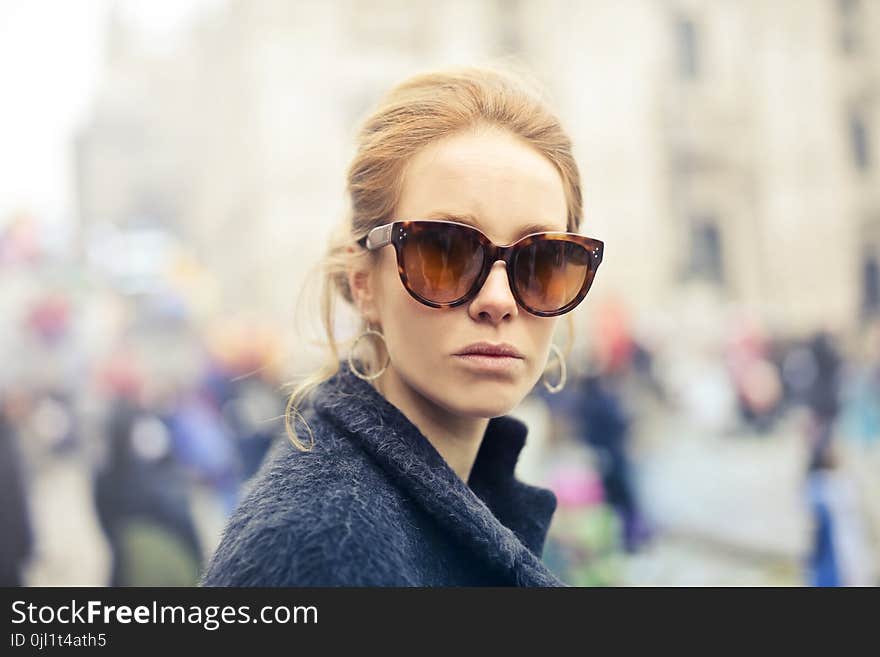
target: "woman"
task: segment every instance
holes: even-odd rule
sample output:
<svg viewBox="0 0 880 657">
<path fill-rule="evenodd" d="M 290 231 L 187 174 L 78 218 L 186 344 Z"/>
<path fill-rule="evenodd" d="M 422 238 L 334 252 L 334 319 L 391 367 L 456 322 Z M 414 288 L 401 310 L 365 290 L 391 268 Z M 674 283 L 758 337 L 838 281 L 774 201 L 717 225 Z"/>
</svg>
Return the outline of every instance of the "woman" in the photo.
<svg viewBox="0 0 880 657">
<path fill-rule="evenodd" d="M 292 444 L 279 440 L 229 524 L 201 582 L 213 586 L 557 586 L 563 584 L 539 559 L 557 500 L 552 491 L 520 482 L 513 473 L 528 430 L 522 421 L 506 415 L 531 391 L 554 356 L 545 384 L 554 391 L 565 384 L 564 355 L 550 342 L 559 317 L 576 307 L 587 293 L 602 257 L 602 243 L 577 234 L 582 212 L 579 175 L 568 137 L 537 94 L 510 73 L 469 68 L 415 76 L 396 87 L 366 122 L 347 178 L 352 214 L 326 256 L 323 318 L 331 352 L 327 367 L 293 391 L 287 408 L 295 411 L 310 392 L 313 404 L 300 416 L 311 441 L 303 444 L 297 418 L 287 424 Z M 363 327 L 343 360 L 333 339 L 332 294 L 336 290 L 358 311 Z M 371 354 L 354 356 L 360 345 L 372 345 Z"/>
</svg>

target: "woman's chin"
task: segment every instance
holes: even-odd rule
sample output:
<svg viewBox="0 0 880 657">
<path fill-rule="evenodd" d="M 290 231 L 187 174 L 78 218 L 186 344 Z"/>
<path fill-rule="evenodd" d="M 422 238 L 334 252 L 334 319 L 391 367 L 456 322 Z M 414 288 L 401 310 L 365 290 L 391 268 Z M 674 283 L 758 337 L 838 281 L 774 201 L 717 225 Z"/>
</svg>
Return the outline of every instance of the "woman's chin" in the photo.
<svg viewBox="0 0 880 657">
<path fill-rule="evenodd" d="M 468 390 L 468 394 L 464 399 L 460 399 L 455 406 L 455 412 L 460 415 L 478 418 L 492 418 L 507 414 L 519 405 L 523 398 L 524 394 L 519 394 L 519 389 L 511 389 L 505 390 L 494 390 L 495 394 L 487 394 L 483 391 L 476 391 Z"/>
</svg>

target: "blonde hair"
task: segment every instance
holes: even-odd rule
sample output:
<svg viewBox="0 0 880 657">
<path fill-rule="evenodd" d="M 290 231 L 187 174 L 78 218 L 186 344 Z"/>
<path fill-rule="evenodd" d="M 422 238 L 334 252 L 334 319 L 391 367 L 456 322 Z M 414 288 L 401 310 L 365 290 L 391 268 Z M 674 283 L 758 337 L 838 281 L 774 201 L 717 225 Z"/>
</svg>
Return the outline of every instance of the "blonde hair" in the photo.
<svg viewBox="0 0 880 657">
<path fill-rule="evenodd" d="M 578 232 L 582 217 L 582 197 L 579 171 L 573 155 L 570 139 L 534 81 L 508 65 L 458 68 L 415 75 L 397 85 L 382 100 L 378 108 L 366 118 L 357 135 L 357 149 L 347 175 L 347 190 L 350 200 L 350 216 L 339 225 L 319 266 L 321 280 L 321 318 L 329 349 L 325 364 L 302 380 L 289 395 L 285 415 L 287 435 L 296 448 L 307 451 L 311 448 L 300 441 L 290 419 L 315 388 L 338 372 L 340 356 L 334 330 L 336 292 L 353 307 L 354 303 L 347 272 L 364 256 L 375 257 L 376 253 L 366 251 L 356 243 L 374 227 L 391 221 L 399 200 L 405 167 L 414 154 L 431 142 L 465 130 L 484 126 L 498 128 L 522 140 L 542 154 L 556 167 L 562 179 L 567 201 L 567 231 Z M 374 372 L 380 355 L 375 353 L 367 361 Z M 569 351 L 574 326 L 569 313 Z"/>
</svg>

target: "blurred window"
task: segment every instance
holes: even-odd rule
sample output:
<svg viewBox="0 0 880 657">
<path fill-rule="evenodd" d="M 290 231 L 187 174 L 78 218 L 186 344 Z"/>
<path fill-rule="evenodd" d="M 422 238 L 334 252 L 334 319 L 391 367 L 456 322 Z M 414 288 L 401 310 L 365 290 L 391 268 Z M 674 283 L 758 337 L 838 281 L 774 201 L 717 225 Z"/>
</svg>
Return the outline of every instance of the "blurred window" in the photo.
<svg viewBox="0 0 880 657">
<path fill-rule="evenodd" d="M 861 48 L 862 37 L 861 32 L 862 16 L 860 0 L 838 0 L 837 5 L 838 11 L 839 29 L 838 38 L 841 51 L 849 55 L 857 53 Z"/>
<path fill-rule="evenodd" d="M 691 19 L 685 18 L 679 18 L 676 22 L 676 36 L 677 44 L 679 73 L 682 78 L 688 80 L 692 80 L 697 78 L 699 73 L 698 50 L 698 37 L 695 24 Z"/>
<path fill-rule="evenodd" d="M 862 273 L 862 289 L 863 295 L 862 309 L 864 317 L 872 317 L 880 314 L 880 262 L 878 262 L 878 255 L 877 250 L 870 250 L 865 256 L 863 260 Z"/>
<path fill-rule="evenodd" d="M 521 14 L 521 0 L 496 0 L 496 17 L 497 41 L 499 51 L 504 54 L 517 53 L 523 50 L 523 42 L 521 30 L 522 21 Z"/>
<path fill-rule="evenodd" d="M 699 278 L 721 284 L 724 280 L 721 235 L 714 217 L 696 217 L 691 221 L 690 248 L 687 271 L 689 277 Z"/>
<path fill-rule="evenodd" d="M 858 112 L 850 113 L 849 124 L 850 140 L 854 162 L 857 168 L 861 170 L 865 170 L 869 169 L 871 164 L 870 141 L 870 136 L 868 126 L 863 116 Z"/>
</svg>

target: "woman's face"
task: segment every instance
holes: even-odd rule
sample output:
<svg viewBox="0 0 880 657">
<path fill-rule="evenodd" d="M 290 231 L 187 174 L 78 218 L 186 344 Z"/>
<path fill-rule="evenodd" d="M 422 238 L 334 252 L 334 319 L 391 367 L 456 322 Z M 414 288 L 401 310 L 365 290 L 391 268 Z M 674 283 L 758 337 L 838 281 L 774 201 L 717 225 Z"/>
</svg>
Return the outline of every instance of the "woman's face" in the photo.
<svg viewBox="0 0 880 657">
<path fill-rule="evenodd" d="M 363 315 L 382 329 L 391 360 L 384 378 L 390 375 L 450 413 L 485 418 L 500 416 L 518 405 L 540 379 L 547 361 L 552 336 L 558 318 L 535 317 L 518 306 L 509 287 L 505 262 L 496 261 L 483 287 L 471 301 L 455 308 L 437 309 L 420 304 L 404 288 L 399 277 L 394 247 L 386 247 L 380 250 L 376 267 L 369 276 L 370 300 L 362 306 Z M 555 231 L 567 231 L 567 207 L 562 178 L 548 159 L 507 133 L 492 128 L 462 133 L 434 142 L 416 154 L 407 167 L 395 219 L 446 219 L 462 221 L 465 216 L 495 243 L 503 246 L 536 229 L 524 230 L 535 223 Z M 467 346 L 480 341 L 511 344 L 524 356 L 504 373 L 486 371 L 458 355 Z"/>
</svg>

